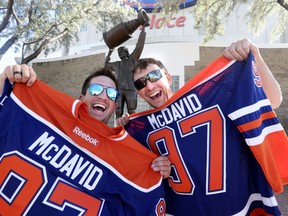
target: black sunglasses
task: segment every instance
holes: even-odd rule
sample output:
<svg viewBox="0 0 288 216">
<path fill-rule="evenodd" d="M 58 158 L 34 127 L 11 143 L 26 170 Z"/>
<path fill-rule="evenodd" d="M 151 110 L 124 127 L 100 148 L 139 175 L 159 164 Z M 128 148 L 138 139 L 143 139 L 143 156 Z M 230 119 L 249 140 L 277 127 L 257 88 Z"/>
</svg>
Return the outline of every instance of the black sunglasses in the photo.
<svg viewBox="0 0 288 216">
<path fill-rule="evenodd" d="M 88 86 L 88 90 L 91 95 L 96 96 L 100 95 L 103 91 L 105 89 L 106 89 L 106 93 L 109 99 L 113 100 L 111 101 L 116 101 L 119 93 L 118 92 L 115 88 L 109 87 L 104 87 L 103 85 L 99 84 L 92 84 Z"/>
<path fill-rule="evenodd" d="M 134 85 L 137 90 L 140 90 L 146 86 L 147 86 L 147 80 L 149 80 L 151 82 L 155 82 L 162 78 L 162 75 L 160 69 L 155 69 L 157 70 L 154 70 L 150 72 L 146 75 L 138 79 L 134 82 Z"/>
</svg>

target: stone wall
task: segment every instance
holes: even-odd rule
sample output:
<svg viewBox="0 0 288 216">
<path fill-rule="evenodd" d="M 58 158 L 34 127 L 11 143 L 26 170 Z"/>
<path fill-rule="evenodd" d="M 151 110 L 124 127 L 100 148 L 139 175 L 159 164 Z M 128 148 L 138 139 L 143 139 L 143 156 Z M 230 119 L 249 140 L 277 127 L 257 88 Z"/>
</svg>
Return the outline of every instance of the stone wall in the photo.
<svg viewBox="0 0 288 216">
<path fill-rule="evenodd" d="M 42 80 L 55 88 L 68 94 L 78 98 L 84 79 L 92 72 L 104 65 L 105 55 L 103 54 L 94 55 L 64 60 L 50 62 L 34 63 L 33 68 L 37 73 L 40 80 Z M 280 107 L 276 111 L 279 118 L 287 133 L 288 131 L 288 58 L 287 60 L 288 53 L 288 49 L 274 48 L 261 49 L 262 56 L 280 84 L 283 95 L 283 101 Z M 195 62 L 195 66 L 185 66 L 185 81 L 190 79 L 201 70 L 221 54 L 224 48 L 222 47 L 200 47 L 200 61 Z M 138 97 L 138 106 L 137 111 L 147 110 L 150 107 L 140 99 Z M 113 125 L 113 117 L 109 124 L 109 125 Z"/>
<path fill-rule="evenodd" d="M 37 72 L 38 78 L 53 87 L 74 97 L 78 98 L 81 92 L 82 85 L 85 79 L 92 73 L 104 65 L 105 57 L 105 53 L 102 54 L 94 55 L 64 60 L 37 63 L 33 63 L 33 69 Z"/>
</svg>

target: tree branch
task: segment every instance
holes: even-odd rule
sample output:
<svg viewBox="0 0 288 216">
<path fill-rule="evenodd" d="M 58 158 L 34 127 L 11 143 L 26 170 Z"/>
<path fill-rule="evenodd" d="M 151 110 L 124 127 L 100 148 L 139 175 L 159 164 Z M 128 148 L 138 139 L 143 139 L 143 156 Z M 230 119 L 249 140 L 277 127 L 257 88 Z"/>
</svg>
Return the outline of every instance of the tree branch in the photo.
<svg viewBox="0 0 288 216">
<path fill-rule="evenodd" d="M 44 34 L 43 36 L 31 42 L 25 42 L 24 45 L 29 45 L 34 44 L 41 41 L 42 40 L 43 40 L 54 27 L 56 28 L 58 26 L 62 24 L 63 23 L 58 23 L 60 24 L 55 24 L 50 27 Z M 66 29 L 68 30 L 67 27 Z M 23 51 L 22 52 L 23 54 Z"/>
<path fill-rule="evenodd" d="M 14 9 L 14 6 L 12 10 L 14 11 L 12 11 L 13 15 L 13 16 L 15 19 L 18 26 L 21 22 L 16 13 Z"/>
<path fill-rule="evenodd" d="M 284 2 L 286 1 L 284 0 L 277 0 L 277 3 L 281 5 L 284 9 L 288 10 L 288 4 Z"/>
<path fill-rule="evenodd" d="M 36 58 L 47 45 L 48 44 L 62 37 L 68 32 L 68 28 L 65 28 L 61 33 L 54 37 L 47 39 L 44 40 L 40 45 L 32 54 L 25 58 L 23 58 L 24 56 L 24 46 L 33 44 L 33 42 L 25 43 L 23 44 L 22 51 L 22 59 L 21 64 L 26 64 L 30 62 L 32 60 Z M 35 41 L 34 43 L 36 43 Z"/>
<path fill-rule="evenodd" d="M 12 13 L 12 9 L 14 4 L 14 0 L 9 0 L 7 7 L 7 11 L 5 17 L 4 16 L 3 20 L 0 25 L 0 32 L 1 32 L 5 29 L 9 22 L 10 17 Z"/>
<path fill-rule="evenodd" d="M 32 0 L 30 4 L 30 7 L 28 11 L 28 19 L 30 24 L 32 22 L 33 24 L 34 20 L 32 18 L 33 11 L 33 7 L 35 4 L 34 5 L 34 0 Z"/>
<path fill-rule="evenodd" d="M 19 35 L 14 35 L 8 39 L 2 46 L 0 49 L 0 60 L 4 54 L 9 50 L 7 49 L 10 49 L 15 42 L 16 41 L 19 39 Z"/>
</svg>

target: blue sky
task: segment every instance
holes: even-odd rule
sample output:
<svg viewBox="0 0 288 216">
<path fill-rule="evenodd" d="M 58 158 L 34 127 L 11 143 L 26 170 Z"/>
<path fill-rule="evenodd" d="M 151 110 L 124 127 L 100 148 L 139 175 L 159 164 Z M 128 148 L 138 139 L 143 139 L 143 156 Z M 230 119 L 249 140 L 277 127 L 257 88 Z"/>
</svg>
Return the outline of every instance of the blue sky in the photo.
<svg viewBox="0 0 288 216">
<path fill-rule="evenodd" d="M 0 61 L 0 72 L 1 74 L 7 65 L 16 64 L 15 60 L 13 59 L 16 57 L 20 56 L 20 54 L 16 54 L 14 53 L 14 49 L 11 47 L 5 54 Z M 5 42 L 4 40 L 0 40 L 0 46 L 3 46 L 1 45 Z"/>
</svg>

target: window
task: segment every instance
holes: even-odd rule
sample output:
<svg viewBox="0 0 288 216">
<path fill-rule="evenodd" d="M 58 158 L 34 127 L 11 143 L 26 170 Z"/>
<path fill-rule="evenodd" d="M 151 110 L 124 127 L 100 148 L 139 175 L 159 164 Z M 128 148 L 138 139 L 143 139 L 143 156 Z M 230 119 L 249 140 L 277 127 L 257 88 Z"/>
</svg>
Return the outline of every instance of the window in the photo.
<svg viewBox="0 0 288 216">
<path fill-rule="evenodd" d="M 87 24 L 82 24 L 80 27 L 80 32 L 84 32 L 87 31 Z"/>
<path fill-rule="evenodd" d="M 172 83 L 171 88 L 173 93 L 174 93 L 179 90 L 179 76 L 172 76 Z"/>
</svg>

